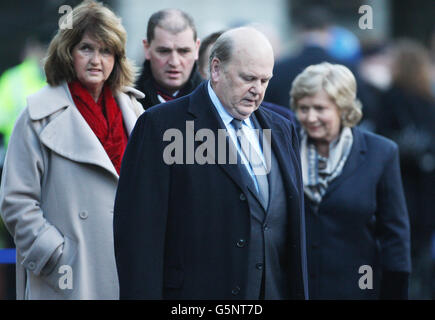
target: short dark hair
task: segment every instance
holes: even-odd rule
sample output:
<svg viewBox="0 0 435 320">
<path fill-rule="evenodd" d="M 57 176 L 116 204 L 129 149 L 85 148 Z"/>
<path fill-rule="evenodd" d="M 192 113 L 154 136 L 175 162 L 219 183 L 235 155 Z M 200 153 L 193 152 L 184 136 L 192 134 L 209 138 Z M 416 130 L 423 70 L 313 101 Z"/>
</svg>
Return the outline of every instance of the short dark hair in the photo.
<svg viewBox="0 0 435 320">
<path fill-rule="evenodd" d="M 204 56 L 207 51 L 207 49 L 209 46 L 214 44 L 219 37 L 224 31 L 225 30 L 221 30 L 213 33 L 209 35 L 202 39 L 199 49 L 198 58 L 197 64 L 198 62 L 198 68 L 200 69 L 208 63 L 209 59 L 210 58 Z"/>
<path fill-rule="evenodd" d="M 148 21 L 147 30 L 147 40 L 149 44 L 154 39 L 155 33 L 155 28 L 160 27 L 175 34 L 184 30 L 189 27 L 192 29 L 194 41 L 198 40 L 197 39 L 197 33 L 193 18 L 188 14 L 178 9 L 163 9 L 152 14 Z M 170 21 L 172 19 L 168 18 L 172 15 L 177 15 L 181 18 L 182 24 L 176 25 L 169 25 L 162 22 L 166 21 Z"/>
</svg>

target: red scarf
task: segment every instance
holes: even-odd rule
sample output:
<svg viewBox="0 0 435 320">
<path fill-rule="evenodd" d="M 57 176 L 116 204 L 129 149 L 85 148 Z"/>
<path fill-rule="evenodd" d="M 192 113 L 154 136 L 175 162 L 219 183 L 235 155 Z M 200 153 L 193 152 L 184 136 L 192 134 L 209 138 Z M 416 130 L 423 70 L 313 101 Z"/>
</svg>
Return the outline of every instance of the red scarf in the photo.
<svg viewBox="0 0 435 320">
<path fill-rule="evenodd" d="M 120 172 L 121 162 L 127 143 L 128 139 L 123 122 L 122 114 L 115 100 L 109 87 L 105 85 L 97 102 L 95 102 L 89 92 L 84 88 L 80 82 L 75 81 L 68 84 L 71 93 L 75 104 L 77 108 L 95 134 L 98 138 L 119 175 Z"/>
</svg>

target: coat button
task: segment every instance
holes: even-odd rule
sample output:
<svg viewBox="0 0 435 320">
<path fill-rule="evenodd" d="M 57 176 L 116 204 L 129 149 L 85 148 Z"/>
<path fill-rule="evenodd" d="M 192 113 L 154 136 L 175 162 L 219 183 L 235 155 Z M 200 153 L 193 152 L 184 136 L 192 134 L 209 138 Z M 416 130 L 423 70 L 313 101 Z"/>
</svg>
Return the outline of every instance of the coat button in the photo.
<svg viewBox="0 0 435 320">
<path fill-rule="evenodd" d="M 264 224 L 263 227 L 264 231 L 266 231 L 270 229 L 270 227 L 266 224 Z"/>
<path fill-rule="evenodd" d="M 240 291 L 240 288 L 241 287 L 237 286 L 233 289 L 232 290 L 232 295 L 238 295 Z"/>
<path fill-rule="evenodd" d="M 256 266 L 257 269 L 259 270 L 263 270 L 263 264 L 261 263 L 257 263 Z"/>
<path fill-rule="evenodd" d="M 246 244 L 246 240 L 242 239 L 238 240 L 238 241 L 236 245 L 238 246 L 236 247 L 243 248 Z"/>
<path fill-rule="evenodd" d="M 82 211 L 79 213 L 79 217 L 82 219 L 87 219 L 88 217 L 88 212 L 86 211 Z"/>
<path fill-rule="evenodd" d="M 34 270 L 36 267 L 36 263 L 34 261 L 30 261 L 28 264 L 28 269 L 30 270 Z"/>
<path fill-rule="evenodd" d="M 239 198 L 240 198 L 241 201 L 246 201 L 246 196 L 242 193 L 241 193 Z"/>
</svg>

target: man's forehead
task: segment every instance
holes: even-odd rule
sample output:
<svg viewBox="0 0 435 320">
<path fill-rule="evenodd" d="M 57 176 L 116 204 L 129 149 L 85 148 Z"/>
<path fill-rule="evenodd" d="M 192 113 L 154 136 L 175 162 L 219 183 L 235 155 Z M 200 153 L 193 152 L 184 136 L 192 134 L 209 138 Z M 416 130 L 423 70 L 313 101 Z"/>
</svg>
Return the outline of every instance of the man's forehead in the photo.
<svg viewBox="0 0 435 320">
<path fill-rule="evenodd" d="M 195 44 L 194 35 L 193 31 L 190 27 L 186 27 L 184 30 L 178 31 L 167 30 L 167 29 L 157 26 L 154 33 L 154 38 L 151 43 L 155 42 L 159 45 L 165 45 L 163 44 L 171 45 L 175 43 L 182 46 L 191 46 Z"/>
<path fill-rule="evenodd" d="M 257 68 L 240 68 L 239 71 L 240 75 L 247 77 L 254 77 L 260 79 L 268 79 L 272 78 L 273 74 L 272 70 L 271 69 L 267 67 L 257 66 Z"/>
<path fill-rule="evenodd" d="M 229 67 L 232 68 L 238 69 L 238 72 L 248 75 L 255 76 L 259 78 L 268 78 L 272 77 L 273 73 L 273 69 L 274 61 L 267 55 L 259 53 L 260 54 L 245 54 L 239 51 L 239 54 L 235 53 L 232 58 L 229 62 Z"/>
</svg>

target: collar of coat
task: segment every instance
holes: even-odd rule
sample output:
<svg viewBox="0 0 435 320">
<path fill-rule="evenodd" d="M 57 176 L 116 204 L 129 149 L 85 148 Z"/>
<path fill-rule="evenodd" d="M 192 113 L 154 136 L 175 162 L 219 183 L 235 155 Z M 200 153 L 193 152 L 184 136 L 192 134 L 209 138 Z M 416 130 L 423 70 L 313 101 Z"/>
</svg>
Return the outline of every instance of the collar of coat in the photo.
<svg viewBox="0 0 435 320">
<path fill-rule="evenodd" d="M 151 68 L 149 60 L 144 60 L 143 67 L 140 76 L 137 81 L 136 86 L 140 90 L 146 93 L 155 92 L 155 89 L 153 83 L 154 79 L 152 75 Z M 184 94 L 188 94 L 192 92 L 203 80 L 197 70 L 197 66 L 196 61 L 192 70 L 188 80 L 184 86 L 180 89 Z"/>
<path fill-rule="evenodd" d="M 49 149 L 66 158 L 78 162 L 92 164 L 102 167 L 111 173 L 118 179 L 118 175 L 111 161 L 99 140 L 75 106 L 66 83 L 63 84 L 55 87 L 47 86 L 36 93 L 28 97 L 28 113 L 31 120 L 36 122 L 46 120 L 48 121 L 36 124 L 40 141 Z M 125 92 L 119 92 L 115 94 L 115 98 L 121 110 L 125 127 L 129 135 L 133 129 L 137 119 L 143 111 L 139 104 L 132 101 L 133 97 L 143 97 L 143 94 L 132 88 L 126 88 Z M 59 114 L 51 119 L 51 115 Z"/>
<path fill-rule="evenodd" d="M 32 120 L 40 120 L 52 114 L 61 109 L 66 107 L 72 103 L 72 98 L 68 89 L 67 83 L 63 82 L 60 86 L 46 86 L 37 92 L 27 97 L 27 104 L 29 107 L 29 115 Z M 126 86 L 122 88 L 122 90 L 116 94 L 115 98 L 120 99 L 125 99 L 127 95 L 131 95 L 138 99 L 144 98 L 145 96 L 142 92 L 131 87 Z"/>
</svg>

